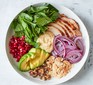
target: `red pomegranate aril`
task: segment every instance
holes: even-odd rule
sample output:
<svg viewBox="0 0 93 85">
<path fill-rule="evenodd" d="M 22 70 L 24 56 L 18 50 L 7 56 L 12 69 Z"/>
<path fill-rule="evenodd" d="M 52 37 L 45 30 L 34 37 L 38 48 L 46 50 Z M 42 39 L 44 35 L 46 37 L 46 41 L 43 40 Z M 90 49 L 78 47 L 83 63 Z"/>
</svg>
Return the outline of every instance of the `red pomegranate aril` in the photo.
<svg viewBox="0 0 93 85">
<path fill-rule="evenodd" d="M 17 56 L 17 61 L 16 59 L 17 63 L 20 59 L 20 56 Z"/>
<path fill-rule="evenodd" d="M 16 51 L 14 50 L 10 50 L 10 53 L 14 53 Z"/>
<path fill-rule="evenodd" d="M 22 53 L 23 52 L 21 47 L 20 52 Z"/>
<path fill-rule="evenodd" d="M 19 51 L 22 47 L 23 46 L 18 46 Z"/>
<path fill-rule="evenodd" d="M 16 48 L 17 48 L 17 44 L 15 42 L 13 47 Z"/>
<path fill-rule="evenodd" d="M 16 51 L 14 54 L 16 57 L 18 55 Z"/>
<path fill-rule="evenodd" d="M 23 42 L 21 42 L 21 45 L 24 46 L 26 44 Z"/>
<path fill-rule="evenodd" d="M 16 58 L 17 63 L 18 62 L 22 56 L 26 53 L 31 49 L 31 45 L 29 45 L 29 44 L 25 42 L 25 37 L 23 36 L 20 38 L 12 36 L 11 40 L 10 38 L 9 46 L 10 50 L 10 54 L 12 54 L 14 58 Z"/>
</svg>

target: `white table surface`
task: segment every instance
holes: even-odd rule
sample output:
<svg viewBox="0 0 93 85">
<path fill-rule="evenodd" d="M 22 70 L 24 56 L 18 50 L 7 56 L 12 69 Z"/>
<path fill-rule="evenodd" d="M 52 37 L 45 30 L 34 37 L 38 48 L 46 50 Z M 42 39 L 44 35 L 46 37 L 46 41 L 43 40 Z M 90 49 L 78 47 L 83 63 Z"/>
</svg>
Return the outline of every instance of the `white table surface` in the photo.
<svg viewBox="0 0 93 85">
<path fill-rule="evenodd" d="M 27 80 L 21 76 L 13 69 L 8 60 L 6 55 L 5 48 L 5 38 L 8 27 L 13 18 L 23 9 L 32 4 L 40 2 L 53 2 L 57 1 L 58 3 L 67 7 L 74 11 L 81 19 L 84 23 L 88 30 L 90 36 L 91 44 L 90 53 L 88 58 L 84 66 L 78 74 L 73 78 L 65 83 L 59 85 L 93 85 L 93 37 L 92 39 L 93 33 L 93 0 L 0 0 L 0 85 L 38 85 L 36 84 L 35 84 Z"/>
</svg>

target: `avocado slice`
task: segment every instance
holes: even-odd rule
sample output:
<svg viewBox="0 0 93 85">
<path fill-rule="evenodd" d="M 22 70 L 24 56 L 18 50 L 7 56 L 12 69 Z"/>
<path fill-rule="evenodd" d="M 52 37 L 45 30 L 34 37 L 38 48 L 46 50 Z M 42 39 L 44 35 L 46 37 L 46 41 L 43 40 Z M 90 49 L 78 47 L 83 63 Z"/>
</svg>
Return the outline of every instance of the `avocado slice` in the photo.
<svg viewBox="0 0 93 85">
<path fill-rule="evenodd" d="M 30 60 L 30 56 L 27 55 L 29 54 L 25 54 L 20 60 L 18 63 L 18 67 L 21 71 L 25 71 L 30 70 L 30 68 L 28 64 L 29 60 Z"/>
<path fill-rule="evenodd" d="M 29 57 L 28 57 L 21 63 L 20 70 L 22 71 L 26 71 L 30 70 L 30 68 L 29 63 L 31 58 Z"/>
<path fill-rule="evenodd" d="M 36 53 L 36 48 L 32 48 L 29 52 Z"/>
<path fill-rule="evenodd" d="M 34 54 L 32 53 L 28 53 L 24 55 L 23 55 L 19 62 L 18 63 L 18 68 L 22 71 L 26 71 L 30 70 L 30 68 L 29 63 L 31 59 L 35 58 Z"/>
<path fill-rule="evenodd" d="M 45 52 L 47 51 L 42 50 L 39 61 L 40 63 L 41 66 L 49 56 L 49 53 Z"/>
<path fill-rule="evenodd" d="M 43 51 L 39 48 L 37 48 L 36 51 L 35 55 L 36 57 L 30 61 L 30 68 L 33 69 L 39 66 L 39 62 L 38 61 L 40 57 L 41 51 Z"/>
<path fill-rule="evenodd" d="M 40 55 L 41 49 L 39 48 L 32 48 L 29 52 L 29 53 L 33 53 L 37 56 Z"/>
<path fill-rule="evenodd" d="M 42 49 L 40 54 L 38 50 L 38 52 L 39 56 L 37 57 L 36 57 L 30 61 L 30 68 L 33 69 L 34 69 L 39 66 L 42 65 L 49 56 L 50 55 L 43 50 Z"/>
<path fill-rule="evenodd" d="M 30 59 L 34 59 L 36 57 L 34 53 L 28 52 L 27 54 L 32 58 Z"/>
</svg>

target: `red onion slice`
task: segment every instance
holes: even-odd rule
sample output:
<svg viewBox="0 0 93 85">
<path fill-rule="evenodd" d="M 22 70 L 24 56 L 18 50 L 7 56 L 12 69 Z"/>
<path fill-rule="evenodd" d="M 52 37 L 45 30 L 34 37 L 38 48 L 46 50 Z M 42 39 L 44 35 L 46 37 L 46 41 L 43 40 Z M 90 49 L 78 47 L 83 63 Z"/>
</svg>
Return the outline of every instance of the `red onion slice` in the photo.
<svg viewBox="0 0 93 85">
<path fill-rule="evenodd" d="M 53 45 L 54 49 L 59 56 L 63 56 L 64 58 L 65 54 L 65 48 L 64 43 L 60 40 L 56 38 L 55 37 Z"/>
<path fill-rule="evenodd" d="M 76 45 L 78 48 L 82 53 L 83 55 L 84 53 L 84 46 L 83 42 L 82 37 L 76 37 L 74 40 L 74 41 L 76 44 Z"/>
<path fill-rule="evenodd" d="M 53 56 L 57 57 L 58 56 L 55 50 L 53 50 L 52 53 Z"/>
<path fill-rule="evenodd" d="M 70 39 L 64 36 L 58 35 L 54 38 L 56 39 L 60 39 L 63 43 L 64 42 L 66 48 L 72 49 L 76 49 L 76 44 L 74 43 L 75 42 Z"/>
<path fill-rule="evenodd" d="M 76 46 L 74 42 L 70 39 L 66 37 L 60 37 L 61 40 L 65 43 L 65 47 L 71 49 L 76 49 Z"/>
<path fill-rule="evenodd" d="M 82 58 L 82 54 L 77 50 L 72 50 L 74 51 L 70 51 L 66 56 L 66 59 L 70 61 L 72 64 L 75 63 L 79 62 Z"/>
</svg>

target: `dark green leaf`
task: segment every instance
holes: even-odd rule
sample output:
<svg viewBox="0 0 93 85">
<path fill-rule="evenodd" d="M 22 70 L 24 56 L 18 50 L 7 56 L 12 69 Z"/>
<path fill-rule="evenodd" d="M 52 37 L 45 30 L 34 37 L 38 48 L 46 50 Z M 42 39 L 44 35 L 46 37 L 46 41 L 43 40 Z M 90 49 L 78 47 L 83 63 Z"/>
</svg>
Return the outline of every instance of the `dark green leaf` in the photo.
<svg viewBox="0 0 93 85">
<path fill-rule="evenodd" d="M 51 19 L 47 17 L 40 17 L 36 19 L 36 24 L 39 26 L 43 26 L 51 22 Z"/>
<path fill-rule="evenodd" d="M 33 20 L 32 16 L 29 15 L 25 13 L 21 13 L 19 16 L 26 22 L 29 23 Z"/>
<path fill-rule="evenodd" d="M 55 7 L 50 4 L 48 4 L 48 7 L 50 11 L 54 11 L 59 12 Z"/>
<path fill-rule="evenodd" d="M 59 17 L 59 13 L 58 12 L 54 12 L 56 13 L 53 13 L 51 17 L 50 17 L 52 21 L 54 21 Z"/>
<path fill-rule="evenodd" d="M 22 20 L 21 19 L 21 24 L 24 30 L 26 36 L 27 35 L 30 39 L 32 36 L 31 31 L 27 24 L 28 23 L 26 23 Z"/>
<path fill-rule="evenodd" d="M 22 31 L 18 32 L 15 32 L 14 36 L 19 37 L 23 36 L 24 34 L 24 32 Z"/>
<path fill-rule="evenodd" d="M 41 34 L 45 32 L 47 29 L 47 27 L 43 27 L 45 26 L 41 27 Z"/>
<path fill-rule="evenodd" d="M 15 32 L 19 32 L 24 30 L 21 24 L 18 23 L 15 28 L 15 30 L 14 28 Z"/>
<path fill-rule="evenodd" d="M 42 5 L 44 6 L 31 6 L 28 10 L 28 11 L 31 15 L 31 13 L 36 13 L 44 10 L 48 8 L 46 5 Z"/>
<path fill-rule="evenodd" d="M 10 26 L 10 28 L 16 29 L 15 28 L 18 23 L 18 22 L 15 18 L 15 21 L 14 19 Z"/>
</svg>

